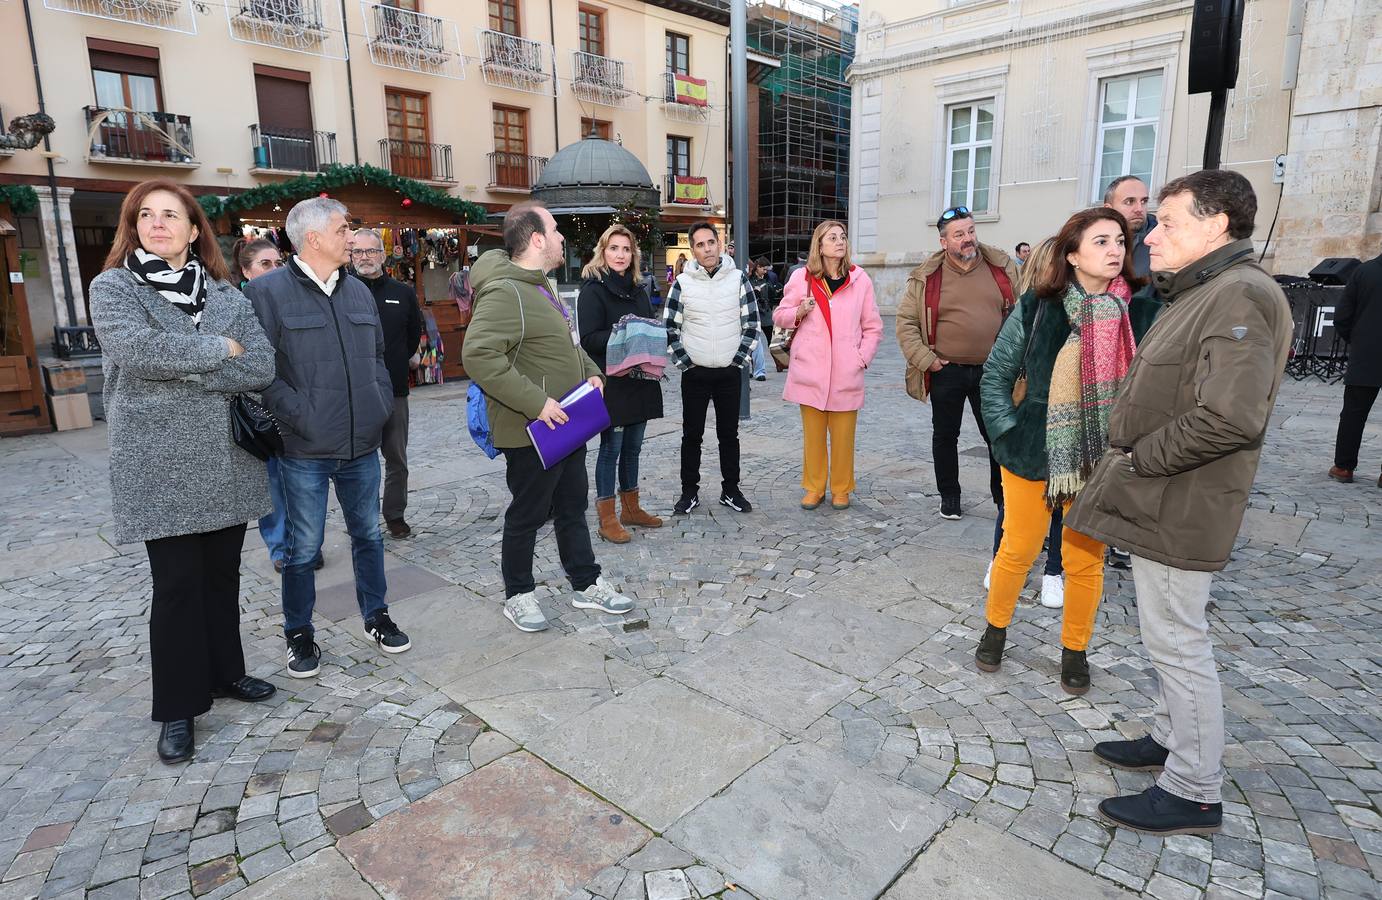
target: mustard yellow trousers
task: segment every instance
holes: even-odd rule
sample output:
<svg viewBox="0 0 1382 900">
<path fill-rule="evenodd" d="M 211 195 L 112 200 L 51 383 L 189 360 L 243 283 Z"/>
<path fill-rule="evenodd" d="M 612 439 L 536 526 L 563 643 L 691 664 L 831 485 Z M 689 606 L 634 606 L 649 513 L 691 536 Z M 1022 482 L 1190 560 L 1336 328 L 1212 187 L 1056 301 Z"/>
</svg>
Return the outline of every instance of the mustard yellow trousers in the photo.
<svg viewBox="0 0 1382 900">
<path fill-rule="evenodd" d="M 833 497 L 841 501 L 855 490 L 854 467 L 854 453 L 855 433 L 858 411 L 825 411 L 802 405 L 803 445 L 802 488 L 807 494 L 824 495 L 828 485 Z"/>
</svg>

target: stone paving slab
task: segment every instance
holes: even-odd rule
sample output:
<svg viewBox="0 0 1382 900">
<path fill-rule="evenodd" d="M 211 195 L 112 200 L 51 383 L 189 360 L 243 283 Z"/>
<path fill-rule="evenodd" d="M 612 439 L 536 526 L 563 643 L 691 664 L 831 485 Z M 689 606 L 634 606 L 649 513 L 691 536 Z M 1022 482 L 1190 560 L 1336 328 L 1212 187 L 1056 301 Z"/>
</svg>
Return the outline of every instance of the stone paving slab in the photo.
<svg viewBox="0 0 1382 900">
<path fill-rule="evenodd" d="M 794 653 L 828 668 L 862 679 L 871 678 L 930 635 L 924 628 L 881 613 L 870 611 L 831 596 L 812 596 L 799 601 L 774 617 L 757 620 L 746 633 L 761 642 L 790 648 Z"/>
<path fill-rule="evenodd" d="M 1026 898 L 1030 900 L 1131 900 L 1135 895 L 1110 882 L 1091 875 L 1021 840 L 989 826 L 966 819 L 956 819 L 949 824 L 926 850 L 883 896 L 883 900 L 992 900 L 996 897 Z"/>
<path fill-rule="evenodd" d="M 858 681 L 797 656 L 780 647 L 749 639 L 746 632 L 729 639 L 668 671 L 666 676 L 752 717 L 788 732 L 800 732 L 859 687 Z"/>
<path fill-rule="evenodd" d="M 325 848 L 283 869 L 238 893 L 243 900 L 300 900 L 311 897 L 330 898 L 334 900 L 378 900 L 379 895 L 335 848 Z"/>
<path fill-rule="evenodd" d="M 637 849 L 652 836 L 644 827 L 528 754 L 520 752 L 495 762 L 340 841 L 340 850 L 385 897 L 446 898 L 461 900 L 493 900 L 497 898 L 565 898 L 605 868 Z"/>
<path fill-rule="evenodd" d="M 392 611 L 395 606 L 411 599 L 451 585 L 446 580 L 420 567 L 395 561 L 395 565 L 386 567 L 387 600 Z M 344 580 L 318 587 L 315 614 L 337 622 L 354 622 L 359 620 L 360 615 L 352 569 L 347 565 L 345 569 Z M 349 561 L 348 548 L 344 556 Z M 395 615 L 396 621 L 405 621 Z"/>
<path fill-rule="evenodd" d="M 485 720 L 489 725 L 521 743 L 527 743 L 553 728 L 647 679 L 646 673 L 618 660 L 607 657 L 605 651 L 576 636 L 568 636 L 530 649 L 441 687 L 443 692 Z"/>
<path fill-rule="evenodd" d="M 413 650 L 399 656 L 399 663 L 432 685 L 445 685 L 524 652 L 544 645 L 560 637 L 558 632 L 520 633 L 503 616 L 500 604 L 480 601 L 461 587 L 447 587 L 413 599 L 395 620 L 407 632 L 411 621 L 445 623 L 444 627 L 427 629 L 427 638 L 415 640 Z"/>
<path fill-rule="evenodd" d="M 662 830 L 767 755 L 785 740 L 781 735 L 715 701 L 662 677 L 646 682 L 572 720 L 549 731 L 528 745 L 529 750 L 658 831 Z"/>
<path fill-rule="evenodd" d="M 763 900 L 795 900 L 807 897 L 874 898 L 891 883 L 948 819 L 953 811 L 925 795 L 860 770 L 838 756 L 809 744 L 788 744 L 750 770 L 725 791 L 708 800 L 666 832 L 669 840 L 726 873 L 729 879 Z"/>
<path fill-rule="evenodd" d="M 37 574 L 53 571 L 56 566 L 73 567 L 115 556 L 119 551 L 99 537 L 86 537 L 36 545 L 10 550 L 0 550 L 0 577 L 5 579 L 26 577 Z"/>
</svg>

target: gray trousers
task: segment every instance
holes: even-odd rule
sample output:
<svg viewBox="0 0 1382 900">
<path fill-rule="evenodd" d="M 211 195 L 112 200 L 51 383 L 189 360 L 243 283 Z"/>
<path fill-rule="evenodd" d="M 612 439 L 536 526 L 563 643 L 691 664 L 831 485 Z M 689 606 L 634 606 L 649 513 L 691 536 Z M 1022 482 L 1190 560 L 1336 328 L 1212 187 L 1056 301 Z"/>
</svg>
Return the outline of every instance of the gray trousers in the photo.
<svg viewBox="0 0 1382 900">
<path fill-rule="evenodd" d="M 403 519 L 407 503 L 407 483 L 408 477 L 407 450 L 409 419 L 408 396 L 396 397 L 393 404 L 393 410 L 384 427 L 381 447 L 384 463 L 385 473 L 381 511 L 386 522 Z"/>
<path fill-rule="evenodd" d="M 1208 631 L 1206 608 L 1210 598 L 1211 573 L 1174 568 L 1133 554 L 1131 559 L 1142 640 L 1158 676 L 1158 697 L 1150 736 L 1169 751 L 1168 761 L 1156 784 L 1174 796 L 1201 803 L 1221 803 L 1222 762 L 1225 740 L 1222 694 Z"/>
</svg>

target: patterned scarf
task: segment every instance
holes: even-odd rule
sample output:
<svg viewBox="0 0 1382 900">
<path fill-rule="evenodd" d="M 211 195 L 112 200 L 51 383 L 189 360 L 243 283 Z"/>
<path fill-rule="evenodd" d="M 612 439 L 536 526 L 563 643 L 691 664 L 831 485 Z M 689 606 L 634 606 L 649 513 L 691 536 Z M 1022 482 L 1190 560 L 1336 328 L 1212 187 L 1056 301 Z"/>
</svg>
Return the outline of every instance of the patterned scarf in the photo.
<svg viewBox="0 0 1382 900">
<path fill-rule="evenodd" d="M 168 301 L 192 317 L 194 326 L 199 328 L 207 294 L 205 273 L 201 261 L 189 252 L 188 260 L 180 269 L 174 269 L 164 259 L 137 247 L 126 259 L 125 266 L 144 283 L 154 288 Z"/>
<path fill-rule="evenodd" d="M 1072 280 L 1062 302 L 1072 330 L 1058 354 L 1052 372 L 1048 401 L 1046 440 L 1048 461 L 1047 502 L 1054 509 L 1076 497 L 1107 446 L 1110 410 L 1129 367 L 1135 344 L 1128 313 L 1130 289 L 1122 277 L 1117 277 L 1102 294 L 1088 295 Z"/>
</svg>

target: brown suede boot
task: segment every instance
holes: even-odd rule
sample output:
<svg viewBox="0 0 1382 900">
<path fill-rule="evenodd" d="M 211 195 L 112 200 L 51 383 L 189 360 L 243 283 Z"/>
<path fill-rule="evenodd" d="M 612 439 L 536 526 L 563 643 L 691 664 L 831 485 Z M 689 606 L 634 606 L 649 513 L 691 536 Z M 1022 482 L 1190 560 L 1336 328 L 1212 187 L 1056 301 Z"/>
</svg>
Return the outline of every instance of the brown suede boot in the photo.
<svg viewBox="0 0 1382 900">
<path fill-rule="evenodd" d="M 596 505 L 599 521 L 598 532 L 601 538 L 607 541 L 619 544 L 626 543 L 631 540 L 631 535 L 620 524 L 615 512 L 615 502 L 613 498 L 597 499 Z"/>
<path fill-rule="evenodd" d="M 627 525 L 650 528 L 660 528 L 663 524 L 663 520 L 646 512 L 641 507 L 639 501 L 639 489 L 635 489 L 619 493 L 621 510 L 618 522 Z"/>
</svg>

